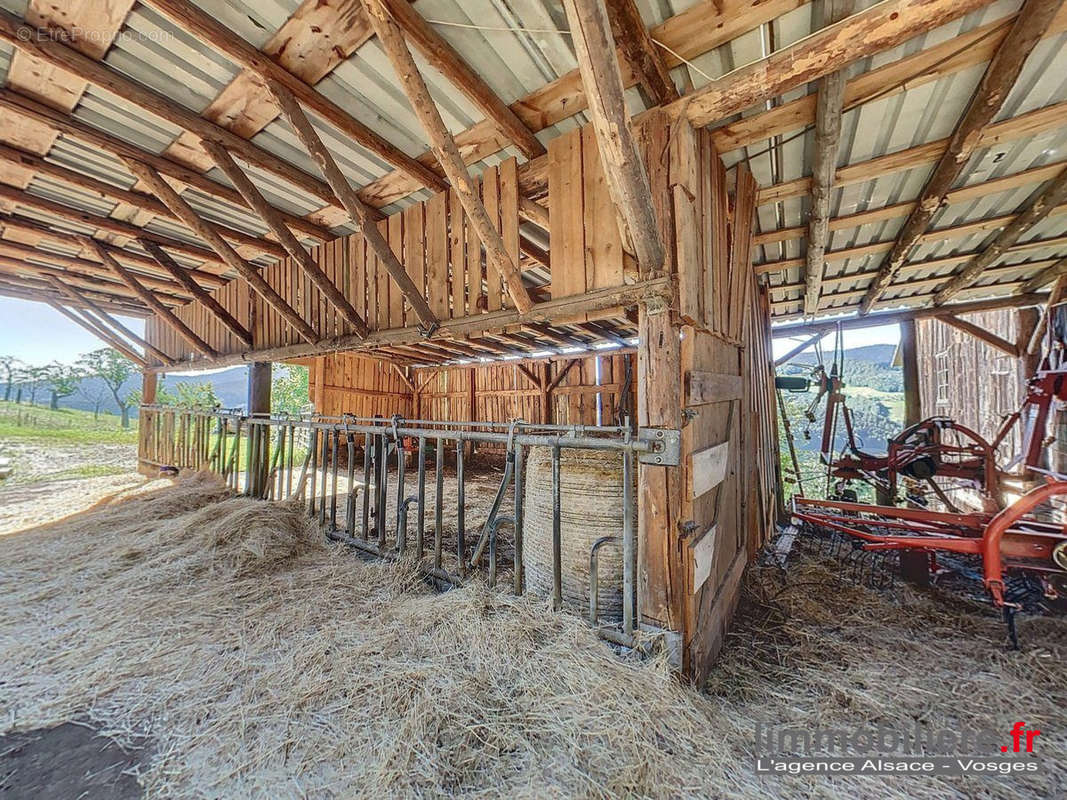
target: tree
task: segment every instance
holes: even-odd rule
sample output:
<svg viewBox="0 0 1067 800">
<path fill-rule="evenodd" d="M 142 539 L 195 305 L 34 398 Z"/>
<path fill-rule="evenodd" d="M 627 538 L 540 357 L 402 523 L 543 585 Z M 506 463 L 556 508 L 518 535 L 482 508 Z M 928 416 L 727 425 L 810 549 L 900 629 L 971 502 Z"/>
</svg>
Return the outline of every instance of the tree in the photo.
<svg viewBox="0 0 1067 800">
<path fill-rule="evenodd" d="M 168 392 L 163 393 L 168 399 L 168 405 L 174 405 L 181 408 L 192 409 L 196 408 L 205 409 L 212 409 L 220 407 L 221 403 L 215 393 L 213 384 L 209 382 L 201 383 L 179 382 L 175 388 L 176 395 L 172 395 Z"/>
<path fill-rule="evenodd" d="M 73 367 L 58 362 L 54 362 L 46 367 L 45 380 L 51 392 L 50 409 L 57 410 L 60 399 L 71 395 L 76 392 L 83 377 L 81 371 Z"/>
<path fill-rule="evenodd" d="M 109 389 L 103 382 L 98 379 L 92 380 L 83 380 L 79 387 L 79 394 L 92 404 L 94 417 L 94 420 L 98 419 L 100 411 L 111 394 Z M 134 393 L 132 392 L 127 395 L 127 401 L 132 405 L 131 397 Z M 88 378 L 96 376 L 85 376 Z"/>
<path fill-rule="evenodd" d="M 4 397 L 5 402 L 10 401 L 15 380 L 20 371 L 19 368 L 21 362 L 13 356 L 0 356 L 0 370 L 4 375 L 5 384 Z"/>
<path fill-rule="evenodd" d="M 43 383 L 47 380 L 49 367 L 45 366 L 34 366 L 28 365 L 22 368 L 20 375 L 22 386 L 28 390 L 29 394 L 29 402 L 31 406 L 35 404 L 37 393 Z"/>
<path fill-rule="evenodd" d="M 79 366 L 87 376 L 98 378 L 107 386 L 121 413 L 121 423 L 123 428 L 129 428 L 129 409 L 134 399 L 133 392 L 122 393 L 122 388 L 135 370 L 135 364 L 113 348 L 103 348 L 84 354 L 80 359 Z M 139 391 L 136 396 L 139 400 Z"/>
<path fill-rule="evenodd" d="M 308 368 L 301 366 L 289 366 L 283 371 L 279 371 L 272 382 L 271 395 L 271 412 L 277 414 L 299 415 L 309 402 L 309 377 Z"/>
</svg>

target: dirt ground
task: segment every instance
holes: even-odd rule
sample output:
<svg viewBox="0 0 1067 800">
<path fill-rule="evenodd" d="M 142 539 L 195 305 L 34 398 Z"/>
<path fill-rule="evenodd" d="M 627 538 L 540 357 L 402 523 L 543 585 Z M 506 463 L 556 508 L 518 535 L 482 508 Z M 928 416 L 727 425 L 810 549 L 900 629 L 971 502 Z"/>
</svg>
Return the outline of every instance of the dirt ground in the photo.
<svg viewBox="0 0 1067 800">
<path fill-rule="evenodd" d="M 0 737 L 0 797 L 16 800 L 136 800 L 143 796 L 143 791 L 131 770 L 138 765 L 147 751 L 143 749 L 126 750 L 88 723 L 81 721 L 77 723 L 64 723 L 52 728 L 10 734 Z"/>
<path fill-rule="evenodd" d="M 11 460 L 15 470 L 10 477 L 0 483 L 0 536 L 38 525 L 47 524 L 84 510 L 106 498 L 142 484 L 145 479 L 136 472 L 136 446 L 123 444 L 73 445 L 15 440 L 4 443 L 4 455 Z"/>
</svg>

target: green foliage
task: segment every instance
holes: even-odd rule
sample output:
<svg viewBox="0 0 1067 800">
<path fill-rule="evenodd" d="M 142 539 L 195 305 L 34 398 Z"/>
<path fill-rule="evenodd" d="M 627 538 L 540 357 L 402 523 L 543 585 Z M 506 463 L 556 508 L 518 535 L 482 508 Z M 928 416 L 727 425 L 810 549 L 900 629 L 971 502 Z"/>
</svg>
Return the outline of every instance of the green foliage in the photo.
<svg viewBox="0 0 1067 800">
<path fill-rule="evenodd" d="M 215 393 L 213 385 L 209 382 L 201 383 L 179 382 L 172 393 L 161 386 L 157 391 L 157 402 L 161 405 L 189 409 L 211 409 L 219 407 L 221 403 Z"/>
<path fill-rule="evenodd" d="M 109 389 L 117 406 L 121 412 L 121 423 L 123 428 L 129 428 L 129 409 L 133 403 L 130 398 L 131 392 L 123 394 L 122 387 L 135 371 L 135 364 L 113 348 L 103 348 L 82 355 L 77 365 L 84 375 L 100 379 Z"/>
<path fill-rule="evenodd" d="M 275 414 L 282 414 L 299 415 L 309 402 L 309 377 L 308 368 L 301 366 L 289 366 L 285 371 L 277 374 L 272 383 L 271 392 L 271 411 Z"/>
<path fill-rule="evenodd" d="M 83 376 L 81 370 L 56 362 L 54 362 L 46 367 L 45 380 L 51 390 L 51 399 L 50 406 L 53 410 L 58 408 L 59 399 L 70 396 L 76 392 Z"/>
</svg>

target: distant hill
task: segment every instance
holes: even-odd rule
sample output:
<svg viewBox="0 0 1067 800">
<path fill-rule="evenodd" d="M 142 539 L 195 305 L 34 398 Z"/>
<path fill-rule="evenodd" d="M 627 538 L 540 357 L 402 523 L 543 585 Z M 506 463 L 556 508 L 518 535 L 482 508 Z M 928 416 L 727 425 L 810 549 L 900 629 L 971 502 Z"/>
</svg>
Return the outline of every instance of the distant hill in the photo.
<svg viewBox="0 0 1067 800">
<path fill-rule="evenodd" d="M 877 366 L 888 367 L 892 361 L 897 346 L 890 344 L 877 344 L 845 349 L 843 356 L 846 367 L 850 361 L 861 362 L 868 362 Z M 818 362 L 815 353 L 809 350 L 791 360 L 791 363 L 814 365 Z M 824 360 L 828 362 L 832 360 L 833 356 L 832 346 L 828 348 L 824 347 Z"/>
<path fill-rule="evenodd" d="M 212 384 L 216 395 L 224 408 L 245 408 L 247 401 L 247 366 L 239 366 L 212 373 L 200 375 L 167 375 L 160 380 L 159 387 L 173 393 L 178 383 Z M 119 411 L 108 389 L 98 378 L 82 379 L 77 392 L 60 400 L 59 407 L 93 412 L 99 399 L 101 412 L 115 414 Z M 123 387 L 124 392 L 141 387 L 141 376 L 136 372 Z M 37 405 L 47 405 L 49 400 L 48 388 L 40 388 L 37 394 Z M 287 369 L 285 365 L 274 364 L 274 376 L 278 375 Z M 131 414 L 136 415 L 136 409 L 131 409 Z"/>
</svg>

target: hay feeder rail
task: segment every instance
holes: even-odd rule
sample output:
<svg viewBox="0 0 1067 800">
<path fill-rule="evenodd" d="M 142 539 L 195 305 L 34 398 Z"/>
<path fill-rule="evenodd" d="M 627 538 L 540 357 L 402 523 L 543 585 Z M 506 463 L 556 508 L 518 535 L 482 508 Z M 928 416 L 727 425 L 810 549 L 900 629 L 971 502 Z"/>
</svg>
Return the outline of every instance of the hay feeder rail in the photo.
<svg viewBox="0 0 1067 800">
<path fill-rule="evenodd" d="M 629 426 L 535 425 L 516 420 L 510 423 L 409 420 L 400 418 L 314 417 L 295 418 L 224 411 L 143 406 L 141 410 L 141 449 L 146 462 L 160 468 L 211 470 L 236 491 L 258 499 L 302 502 L 329 538 L 376 557 L 394 559 L 414 554 L 426 574 L 440 585 L 457 586 L 483 570 L 490 585 L 497 584 L 499 532 L 504 526 L 512 529 L 513 592 L 524 592 L 524 451 L 537 446 L 550 450 L 552 463 L 551 599 L 555 610 L 564 606 L 561 453 L 569 450 L 620 454 L 621 462 L 622 531 L 619 536 L 597 536 L 589 552 L 589 619 L 602 637 L 625 646 L 633 646 L 637 604 L 637 538 L 633 461 L 662 465 L 678 464 L 680 436 L 676 430 L 640 429 L 635 435 Z M 489 444 L 505 449 L 505 468 L 486 519 L 472 530 L 466 517 L 467 449 Z M 622 614 L 618 623 L 602 620 L 598 560 L 604 547 L 619 547 L 622 554 Z M 446 513 L 455 514 L 454 570 L 445 566 Z M 446 458 L 452 459 L 455 471 L 455 505 L 446 511 L 445 474 Z M 426 530 L 428 462 L 433 457 L 433 529 Z M 509 487 L 515 500 L 510 514 L 502 514 Z M 414 487 L 408 475 L 414 461 Z M 416 523 L 411 530 L 412 506 Z"/>
</svg>

